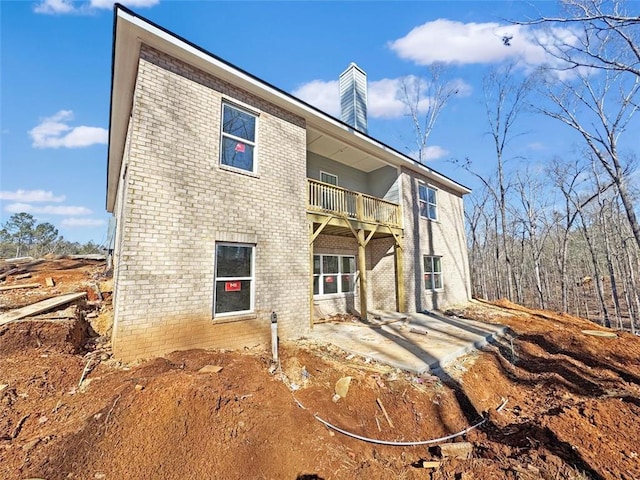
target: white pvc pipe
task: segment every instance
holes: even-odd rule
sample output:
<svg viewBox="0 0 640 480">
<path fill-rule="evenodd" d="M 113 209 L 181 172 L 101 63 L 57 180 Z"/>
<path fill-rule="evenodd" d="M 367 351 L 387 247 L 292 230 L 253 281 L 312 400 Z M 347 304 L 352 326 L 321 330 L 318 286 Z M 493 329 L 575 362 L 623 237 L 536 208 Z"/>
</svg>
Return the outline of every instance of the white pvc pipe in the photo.
<svg viewBox="0 0 640 480">
<path fill-rule="evenodd" d="M 271 339 L 272 351 L 273 361 L 277 363 L 278 361 L 278 342 L 277 321 L 274 313 L 272 314 L 271 329 Z"/>
<path fill-rule="evenodd" d="M 366 442 L 389 446 L 415 446 L 432 444 L 441 442 L 455 438 L 464 435 L 486 423 L 488 419 L 484 418 L 479 422 L 456 433 L 446 436 L 434 439 L 418 441 L 389 441 L 371 438 L 362 436 L 349 432 L 331 424 L 317 415 L 315 413 L 314 418 L 329 428 L 350 437 Z M 508 399 L 505 399 L 496 409 L 497 413 L 501 411 L 507 403 Z M 307 409 L 297 400 L 294 395 L 294 399 L 300 408 Z"/>
<path fill-rule="evenodd" d="M 481 421 L 457 433 L 434 439 L 419 441 L 409 441 L 405 442 L 395 441 L 389 441 L 370 438 L 358 435 L 339 428 L 322 419 L 317 415 L 313 415 L 316 419 L 328 427 L 350 437 L 371 443 L 390 446 L 412 446 L 425 445 L 437 443 L 452 439 L 463 435 L 485 423 L 488 420 L 485 418 Z"/>
</svg>

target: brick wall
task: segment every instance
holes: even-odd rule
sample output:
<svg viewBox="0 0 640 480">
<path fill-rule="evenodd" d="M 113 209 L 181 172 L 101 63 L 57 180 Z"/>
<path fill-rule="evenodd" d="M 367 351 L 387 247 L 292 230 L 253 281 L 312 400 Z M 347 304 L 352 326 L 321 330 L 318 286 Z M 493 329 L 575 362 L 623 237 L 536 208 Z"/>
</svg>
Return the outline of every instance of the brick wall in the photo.
<svg viewBox="0 0 640 480">
<path fill-rule="evenodd" d="M 280 333 L 284 338 L 302 335 L 308 330 L 308 285 L 299 278 L 309 278 L 308 227 L 306 221 L 305 121 L 229 84 L 143 45 L 131 118 L 126 173 L 116 212 L 123 212 L 118 220 L 117 285 L 115 304 L 114 349 L 118 357 L 126 360 L 157 355 L 176 349 L 209 347 L 233 348 L 268 341 L 269 316 L 273 310 L 278 313 Z M 212 319 L 213 303 L 215 246 L 217 241 L 255 243 L 255 315 L 245 320 Z M 221 105 L 225 98 L 258 112 L 256 174 L 242 174 L 219 165 Z"/>
<path fill-rule="evenodd" d="M 406 169 L 402 169 L 402 195 L 404 222 L 404 271 L 407 302 L 409 311 L 420 311 L 424 309 L 442 309 L 450 305 L 467 301 L 471 295 L 462 197 L 457 194 L 417 173 Z M 423 275 L 423 255 L 441 256 L 444 288 L 438 291 L 426 292 Z M 420 217 L 418 202 L 418 180 L 437 188 L 438 220 L 434 221 Z"/>
<path fill-rule="evenodd" d="M 368 309 L 390 310 L 395 312 L 396 306 L 395 269 L 393 248 L 394 242 L 393 238 L 378 238 L 370 241 L 366 249 L 366 256 L 368 287 Z M 337 313 L 343 313 L 360 312 L 360 301 L 359 278 L 357 278 L 353 295 L 345 294 L 335 294 L 313 299 L 317 315 L 321 317 Z M 353 237 L 320 234 L 314 242 L 314 254 L 355 255 L 357 263 L 357 240 Z"/>
<path fill-rule="evenodd" d="M 367 246 L 368 278 L 370 287 L 369 304 L 369 309 L 396 311 L 396 305 L 395 264 L 394 255 L 394 248 L 395 240 L 391 237 L 386 238 L 372 239 Z"/>
</svg>

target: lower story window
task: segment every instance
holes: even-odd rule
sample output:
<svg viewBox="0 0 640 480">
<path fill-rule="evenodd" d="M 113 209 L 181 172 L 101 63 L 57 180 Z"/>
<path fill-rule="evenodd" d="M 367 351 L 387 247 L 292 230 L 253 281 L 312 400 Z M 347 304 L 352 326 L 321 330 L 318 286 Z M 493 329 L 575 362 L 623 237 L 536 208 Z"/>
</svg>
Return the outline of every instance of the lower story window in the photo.
<svg viewBox="0 0 640 480">
<path fill-rule="evenodd" d="M 313 274 L 314 288 L 314 295 L 325 295 L 339 293 L 348 293 L 354 291 L 355 277 L 356 270 L 355 265 L 355 256 L 326 255 L 314 255 L 314 270 Z"/>
<path fill-rule="evenodd" d="M 248 313 L 253 311 L 255 277 L 254 276 L 254 257 L 255 245 L 218 243 L 216 249 L 215 282 L 214 315 L 225 315 L 243 313 Z"/>
<path fill-rule="evenodd" d="M 425 288 L 428 290 L 435 290 L 443 288 L 441 261 L 441 257 L 437 256 L 424 256 L 424 270 Z"/>
</svg>

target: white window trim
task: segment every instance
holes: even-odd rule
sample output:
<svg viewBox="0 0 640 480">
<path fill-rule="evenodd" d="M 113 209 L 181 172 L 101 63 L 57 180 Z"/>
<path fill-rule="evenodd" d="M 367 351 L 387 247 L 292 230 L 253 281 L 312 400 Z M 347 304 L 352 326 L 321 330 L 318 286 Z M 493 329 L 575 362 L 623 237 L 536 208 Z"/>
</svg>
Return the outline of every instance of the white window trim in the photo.
<svg viewBox="0 0 640 480">
<path fill-rule="evenodd" d="M 255 260 L 256 244 L 225 242 L 216 242 L 215 247 L 214 267 L 213 312 L 213 318 L 224 318 L 250 314 L 254 313 L 255 309 L 255 286 L 256 282 L 255 267 Z M 227 281 L 241 281 L 244 280 L 251 280 L 250 305 L 250 309 L 246 310 L 220 313 L 216 313 L 216 299 L 217 283 Z M 251 248 L 251 270 L 252 276 L 248 277 L 217 277 L 217 250 L 219 246 L 246 247 Z"/>
<path fill-rule="evenodd" d="M 256 112 L 247 108 L 240 106 L 235 103 L 225 100 L 223 100 L 221 105 L 220 132 L 219 154 L 218 165 L 222 168 L 231 170 L 237 172 L 248 174 L 257 174 L 258 147 L 259 121 L 259 114 Z M 227 106 L 243 112 L 252 116 L 255 118 L 255 140 L 253 141 L 224 132 L 224 110 Z M 224 138 L 229 138 L 244 143 L 253 147 L 253 159 L 252 170 L 247 170 L 230 165 L 224 164 L 222 161 Z"/>
<path fill-rule="evenodd" d="M 435 209 L 436 214 L 434 219 L 428 216 L 425 216 L 420 213 L 420 217 L 428 220 L 437 222 L 439 219 L 438 192 L 438 188 L 432 185 L 422 182 L 418 182 L 418 211 L 422 210 L 420 207 L 421 204 L 426 204 L 427 208 L 427 215 L 429 210 L 428 206 L 433 205 Z M 434 191 L 436 202 L 432 203 L 428 202 L 428 191 L 429 189 Z M 427 189 L 427 200 L 425 201 L 420 198 L 420 187 L 423 187 Z"/>
<path fill-rule="evenodd" d="M 323 182 L 322 178 L 323 174 L 329 176 L 335 177 L 336 182 L 334 186 L 338 186 L 338 182 L 339 180 L 338 175 L 331 173 L 326 171 L 320 170 L 320 175 L 319 173 L 320 181 L 324 183 L 329 183 L 327 182 Z"/>
<path fill-rule="evenodd" d="M 341 272 L 342 258 L 353 258 L 355 262 L 355 255 L 325 254 L 314 254 L 314 262 L 316 256 L 320 256 L 320 265 L 321 273 L 317 274 L 312 272 L 312 282 L 317 276 L 319 279 L 318 284 L 319 290 L 323 290 L 322 276 L 336 276 L 338 279 L 338 292 L 326 294 L 322 293 L 314 294 L 313 298 L 320 298 L 324 299 L 348 296 L 353 296 L 355 291 L 355 283 L 359 273 L 356 266 L 356 270 L 351 273 L 345 273 Z M 338 273 L 331 273 L 326 274 L 322 273 L 323 256 L 338 257 Z M 354 290 L 347 292 L 341 292 L 342 288 L 342 275 L 346 274 L 353 275 Z"/>
<path fill-rule="evenodd" d="M 424 254 L 423 257 L 422 267 L 423 269 L 423 277 L 424 287 L 425 291 L 430 292 L 437 292 L 444 291 L 444 278 L 442 258 L 444 258 L 440 255 L 428 255 Z M 424 268 L 425 258 L 440 258 L 440 272 L 427 272 Z M 441 283 L 441 287 L 428 289 L 426 285 L 425 277 L 427 274 L 432 275 L 436 273 L 440 275 Z M 432 279 L 432 285 L 433 283 L 433 277 Z"/>
</svg>

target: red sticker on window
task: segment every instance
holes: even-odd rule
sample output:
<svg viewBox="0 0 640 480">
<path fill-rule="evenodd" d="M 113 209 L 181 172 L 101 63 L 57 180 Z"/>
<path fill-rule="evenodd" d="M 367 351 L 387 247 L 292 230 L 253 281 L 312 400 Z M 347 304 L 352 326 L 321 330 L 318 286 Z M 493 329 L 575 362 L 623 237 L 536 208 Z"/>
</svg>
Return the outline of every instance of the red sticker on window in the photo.
<svg viewBox="0 0 640 480">
<path fill-rule="evenodd" d="M 238 142 L 235 147 L 235 151 L 237 152 L 244 153 L 245 151 L 245 145 L 242 143 L 240 143 Z"/>
<path fill-rule="evenodd" d="M 326 283 L 333 283 L 334 281 L 334 277 L 326 277 Z"/>
<path fill-rule="evenodd" d="M 225 291 L 227 292 L 236 291 L 240 291 L 241 289 L 241 282 L 237 281 L 235 282 L 225 282 Z"/>
</svg>

